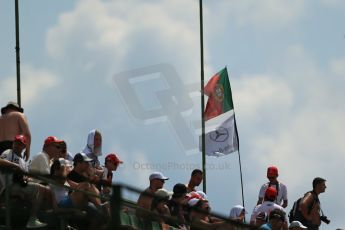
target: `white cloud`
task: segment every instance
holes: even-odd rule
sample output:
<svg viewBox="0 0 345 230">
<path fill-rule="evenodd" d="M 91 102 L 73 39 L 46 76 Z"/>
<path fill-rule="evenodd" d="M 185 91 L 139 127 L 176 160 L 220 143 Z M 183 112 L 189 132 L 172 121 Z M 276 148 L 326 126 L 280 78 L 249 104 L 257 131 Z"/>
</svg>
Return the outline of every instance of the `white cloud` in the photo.
<svg viewBox="0 0 345 230">
<path fill-rule="evenodd" d="M 333 73 L 340 76 L 345 80 L 345 58 L 341 58 L 343 59 L 335 59 L 331 61 L 330 66 L 331 69 Z"/>
<path fill-rule="evenodd" d="M 51 57 L 61 61 L 71 60 L 76 63 L 82 62 L 82 68 L 88 70 L 101 65 L 107 65 L 109 74 L 128 68 L 133 68 L 134 64 L 127 68 L 128 61 L 133 63 L 146 61 L 148 65 L 164 62 L 173 62 L 177 68 L 189 66 L 189 73 L 181 73 L 187 76 L 198 78 L 195 72 L 199 64 L 199 59 L 195 58 L 199 55 L 198 21 L 196 16 L 198 12 L 197 3 L 193 1 L 167 1 L 153 2 L 135 1 L 126 3 L 114 1 L 101 1 L 89 0 L 87 1 L 79 1 L 73 11 L 61 14 L 55 26 L 49 29 L 46 38 L 46 47 Z M 71 49 L 76 51 L 71 55 Z"/>
<path fill-rule="evenodd" d="M 297 21 L 303 14 L 305 6 L 305 2 L 297 0 L 286 1 L 282 0 L 264 0 L 260 1 L 250 0 L 243 0 L 241 1 L 231 0 L 229 1 L 225 1 L 219 4 L 219 9 L 215 4 L 215 9 L 219 12 L 221 12 L 220 15 L 226 16 L 226 21 L 236 21 L 237 26 L 241 27 L 248 26 L 253 26 L 260 29 L 268 28 L 272 27 L 275 28 L 279 28 L 282 26 L 286 26 Z"/>
<path fill-rule="evenodd" d="M 38 69 L 29 65 L 25 64 L 21 68 L 21 93 L 22 105 L 26 108 L 30 107 L 34 105 L 40 101 L 44 99 L 44 96 L 47 91 L 58 86 L 59 82 L 60 82 L 57 76 L 53 73 L 47 70 L 43 69 Z M 15 75 L 10 77 L 6 77 L 2 80 L 0 80 L 0 90 L 2 93 L 2 104 L 4 104 L 8 101 L 16 101 L 17 95 L 17 83 Z"/>
<path fill-rule="evenodd" d="M 239 78 L 239 80 L 234 81 L 232 85 L 236 87 L 236 94 L 234 94 L 234 100 L 238 106 L 239 113 L 249 119 L 255 118 L 261 113 L 267 111 L 274 110 L 288 110 L 292 106 L 293 100 L 293 94 L 290 89 L 286 82 L 281 79 L 276 79 L 277 77 L 269 75 L 260 74 L 252 75 L 244 75 Z"/>
</svg>

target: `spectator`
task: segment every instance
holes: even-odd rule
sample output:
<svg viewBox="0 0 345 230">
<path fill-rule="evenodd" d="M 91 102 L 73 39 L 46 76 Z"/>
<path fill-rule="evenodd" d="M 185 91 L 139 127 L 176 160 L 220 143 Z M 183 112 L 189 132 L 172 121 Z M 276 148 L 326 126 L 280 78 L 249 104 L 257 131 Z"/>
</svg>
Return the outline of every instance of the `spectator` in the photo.
<svg viewBox="0 0 345 230">
<path fill-rule="evenodd" d="M 171 216 L 169 208 L 167 204 L 171 195 L 171 193 L 164 189 L 158 189 L 154 194 L 151 205 L 151 211 L 161 216 L 161 217 L 157 219 L 160 223 L 165 223 L 165 218 L 163 217 Z"/>
<path fill-rule="evenodd" d="M 22 159 L 22 153 L 25 148 L 27 143 L 26 139 L 24 135 L 16 135 L 11 149 L 6 150 L 1 156 L 2 160 L 9 165 L 13 164 L 16 165 L 17 170 L 13 173 L 12 184 L 5 184 L 5 187 L 10 188 L 11 195 L 20 197 L 24 200 L 27 200 L 31 202 L 31 207 L 30 216 L 28 221 L 26 225 L 27 228 L 39 228 L 44 227 L 48 224 L 42 222 L 38 220 L 37 215 L 43 200 L 45 194 L 51 193 L 43 186 L 37 183 L 32 182 L 28 182 L 26 177 L 24 177 L 23 173 L 28 171 L 27 165 L 24 159 Z"/>
<path fill-rule="evenodd" d="M 320 202 L 318 197 L 320 193 L 324 193 L 326 188 L 325 184 L 326 180 L 322 178 L 318 177 L 317 177 L 313 179 L 312 187 L 313 185 L 313 190 L 305 194 L 305 195 L 301 201 L 299 206 L 303 217 L 303 220 L 300 221 L 311 230 L 318 230 L 320 225 L 321 225 L 321 216 L 320 211 L 321 212 Z"/>
<path fill-rule="evenodd" d="M 96 169 L 101 170 L 101 166 L 98 157 L 102 155 L 102 137 L 101 133 L 97 130 L 94 129 L 89 132 L 87 140 L 87 144 L 82 152 L 85 153 L 88 157 L 92 159 L 91 164 L 92 167 Z"/>
<path fill-rule="evenodd" d="M 54 136 L 50 136 L 45 139 L 45 140 L 42 152 L 35 156 L 31 162 L 29 166 L 29 171 L 31 172 L 49 175 L 50 173 L 50 169 L 53 159 L 57 159 L 59 157 L 61 150 L 61 144 L 63 141 L 58 139 Z"/>
<path fill-rule="evenodd" d="M 55 194 L 55 197 L 60 208 L 75 209 L 79 209 L 87 212 L 86 218 L 83 222 L 78 224 L 81 229 L 84 229 L 88 226 L 89 229 L 95 229 L 104 223 L 105 225 L 100 203 L 98 202 L 92 204 L 88 201 L 94 202 L 96 200 L 94 196 L 88 194 L 94 193 L 96 196 L 98 191 L 96 191 L 94 186 L 86 182 L 75 183 L 74 188 L 78 190 L 69 192 L 69 189 L 62 186 L 70 186 L 70 181 L 66 180 L 67 169 L 69 162 L 62 158 L 58 158 L 60 159 L 54 161 L 51 167 L 51 176 L 55 179 L 58 184 L 57 185 L 53 184 L 50 185 Z M 79 191 L 84 191 L 90 193 L 87 194 Z"/>
<path fill-rule="evenodd" d="M 290 223 L 289 228 L 289 229 L 293 230 L 297 230 L 306 229 L 308 228 L 302 224 L 302 223 L 298 221 L 294 221 Z"/>
<path fill-rule="evenodd" d="M 186 197 L 187 193 L 187 188 L 184 184 L 178 183 L 173 188 L 173 194 L 171 199 L 169 200 L 168 205 L 171 215 L 177 218 L 179 223 L 175 224 L 170 223 L 170 224 L 175 226 L 176 227 L 185 227 L 186 221 L 184 216 L 186 213 L 186 209 L 187 201 Z"/>
<path fill-rule="evenodd" d="M 71 154 L 70 155 L 70 151 L 69 153 L 67 149 L 67 144 L 64 140 L 62 143 L 61 141 L 61 150 L 59 158 L 63 158 L 71 162 L 73 161 L 73 158 Z"/>
<path fill-rule="evenodd" d="M 7 149 L 12 148 L 12 144 L 14 139 L 16 135 L 24 135 L 26 139 L 27 144 L 26 145 L 26 149 L 24 154 L 25 158 L 24 159 L 28 162 L 30 155 L 31 135 L 27 119 L 23 113 L 24 109 L 20 107 L 17 103 L 13 102 L 9 102 L 6 106 L 1 109 L 0 124 L 0 155 Z"/>
<path fill-rule="evenodd" d="M 74 167 L 72 171 L 67 175 L 68 182 L 69 184 L 72 188 L 76 188 L 80 187 L 81 184 L 86 184 L 87 190 L 88 191 L 93 193 L 97 196 L 89 196 L 89 198 L 90 202 L 94 204 L 97 208 L 101 208 L 101 201 L 99 197 L 100 193 L 99 191 L 94 184 L 90 184 L 89 182 L 89 178 L 87 174 L 89 170 L 90 166 L 91 159 L 87 157 L 87 155 L 83 153 L 77 153 L 74 158 Z"/>
<path fill-rule="evenodd" d="M 123 163 L 115 153 L 111 153 L 107 155 L 105 159 L 105 165 L 103 168 L 103 174 L 101 180 L 101 185 L 103 185 L 102 192 L 102 194 L 110 194 L 110 187 L 112 183 L 113 175 L 113 171 L 116 171 L 119 165 Z"/>
<path fill-rule="evenodd" d="M 190 223 L 191 227 L 190 230 L 199 229 L 233 229 L 230 224 L 227 223 L 223 221 L 212 221 L 212 220 L 209 215 L 210 215 L 211 207 L 210 209 L 209 203 L 207 200 L 192 198 L 188 203 L 191 208 L 190 215 Z"/>
<path fill-rule="evenodd" d="M 283 211 L 285 213 L 284 209 L 282 207 L 275 203 L 274 202 L 276 199 L 277 195 L 277 191 L 276 189 L 272 187 L 268 187 L 265 192 L 264 201 L 263 203 L 256 206 L 253 211 L 250 220 L 250 224 L 254 225 L 257 217 L 258 213 L 263 212 L 264 212 L 269 215 L 269 214 L 272 210 L 279 209 Z M 283 227 L 284 230 L 288 229 L 288 221 L 286 217 Z"/>
<path fill-rule="evenodd" d="M 235 206 L 231 209 L 229 218 L 232 220 L 239 222 L 244 223 L 245 214 L 247 214 L 247 213 L 243 206 L 239 205 L 237 205 Z"/>
<path fill-rule="evenodd" d="M 149 177 L 150 184 L 149 187 L 144 190 L 140 195 L 138 199 L 137 204 L 138 206 L 144 209 L 149 210 L 151 209 L 152 201 L 154 194 L 158 189 L 162 189 L 165 182 L 165 181 L 169 179 L 169 178 L 164 176 L 161 172 L 153 172 Z M 147 216 L 144 212 L 140 211 L 137 214 L 143 217 Z"/>
<path fill-rule="evenodd" d="M 287 187 L 282 183 L 277 180 L 278 176 L 279 176 L 277 167 L 273 166 L 267 168 L 267 177 L 269 181 L 268 183 L 263 184 L 260 190 L 259 194 L 259 198 L 257 204 L 258 205 L 262 203 L 266 189 L 269 187 L 273 187 L 277 190 L 278 194 L 275 203 L 283 207 L 284 208 L 286 208 L 288 204 L 287 191 Z"/>
<path fill-rule="evenodd" d="M 259 212 L 256 217 L 255 223 L 254 225 L 258 227 L 259 227 L 267 223 L 268 217 L 268 215 L 264 212 Z"/>
<path fill-rule="evenodd" d="M 74 167 L 72 171 L 67 175 L 68 180 L 69 180 L 75 183 L 88 182 L 89 180 L 88 174 L 90 166 L 90 161 L 91 163 L 92 159 L 88 157 L 85 153 L 77 153 L 74 157 L 73 161 Z"/>
<path fill-rule="evenodd" d="M 195 191 L 196 191 L 196 187 L 200 185 L 203 179 L 203 173 L 202 171 L 198 169 L 194 169 L 191 174 L 191 177 L 188 184 L 186 185 L 187 187 L 187 192 L 189 193 Z"/>
<path fill-rule="evenodd" d="M 265 224 L 260 227 L 260 229 L 267 230 L 280 230 L 283 228 L 286 218 L 285 212 L 283 210 L 279 209 L 275 209 L 271 211 L 269 215 L 269 219 L 268 223 Z"/>
</svg>

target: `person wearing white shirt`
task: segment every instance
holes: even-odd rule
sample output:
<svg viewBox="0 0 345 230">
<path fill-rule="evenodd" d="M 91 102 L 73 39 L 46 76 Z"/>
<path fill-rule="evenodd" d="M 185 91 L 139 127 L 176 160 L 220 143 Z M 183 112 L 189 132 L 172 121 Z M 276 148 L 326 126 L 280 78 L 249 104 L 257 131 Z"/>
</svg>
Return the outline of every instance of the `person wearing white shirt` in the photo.
<svg viewBox="0 0 345 230">
<path fill-rule="evenodd" d="M 257 204 L 258 205 L 262 203 L 264 198 L 265 192 L 268 187 L 273 187 L 277 190 L 278 194 L 274 202 L 284 208 L 286 208 L 288 204 L 287 191 L 287 186 L 277 180 L 278 176 L 279 176 L 277 167 L 273 166 L 269 166 L 267 170 L 267 178 L 270 181 L 262 185 L 259 194 L 259 198 Z"/>
</svg>

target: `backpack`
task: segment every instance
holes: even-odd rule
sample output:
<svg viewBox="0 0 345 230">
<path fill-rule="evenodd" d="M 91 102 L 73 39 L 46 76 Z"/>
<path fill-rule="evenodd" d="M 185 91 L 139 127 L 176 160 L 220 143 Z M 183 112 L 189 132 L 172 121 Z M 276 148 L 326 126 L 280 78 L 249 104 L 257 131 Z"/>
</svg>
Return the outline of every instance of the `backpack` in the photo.
<svg viewBox="0 0 345 230">
<path fill-rule="evenodd" d="M 288 217 L 289 217 L 289 221 L 290 223 L 293 221 L 299 221 L 303 223 L 305 222 L 305 220 L 299 207 L 302 200 L 309 192 L 302 197 L 301 197 L 297 200 L 294 203 L 291 210 L 290 211 Z M 315 195 L 312 190 L 311 192 L 314 196 L 314 200 L 308 207 L 308 213 L 310 213 L 310 212 L 314 206 L 318 199 L 317 200 L 317 195 L 315 198 Z"/>
</svg>

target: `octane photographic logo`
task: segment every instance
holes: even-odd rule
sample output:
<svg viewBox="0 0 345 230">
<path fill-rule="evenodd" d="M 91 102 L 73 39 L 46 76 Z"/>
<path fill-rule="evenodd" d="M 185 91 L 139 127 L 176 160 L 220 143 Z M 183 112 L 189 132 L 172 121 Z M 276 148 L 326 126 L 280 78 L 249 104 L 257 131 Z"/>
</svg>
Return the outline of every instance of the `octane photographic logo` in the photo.
<svg viewBox="0 0 345 230">
<path fill-rule="evenodd" d="M 198 150 L 198 144 L 196 138 L 196 130 L 201 128 L 200 119 L 192 123 L 192 127 L 188 126 L 184 114 L 188 113 L 191 114 L 194 104 L 190 94 L 194 92 L 200 92 L 200 84 L 193 84 L 185 86 L 178 75 L 175 69 L 172 65 L 164 63 L 130 70 L 116 74 L 113 78 L 115 85 L 128 112 L 132 117 L 143 122 L 146 125 L 151 125 L 160 122 L 169 122 L 170 126 L 174 133 L 177 141 L 179 142 L 186 154 L 196 153 Z M 141 96 L 139 91 L 143 91 L 144 85 L 144 92 Z"/>
</svg>

